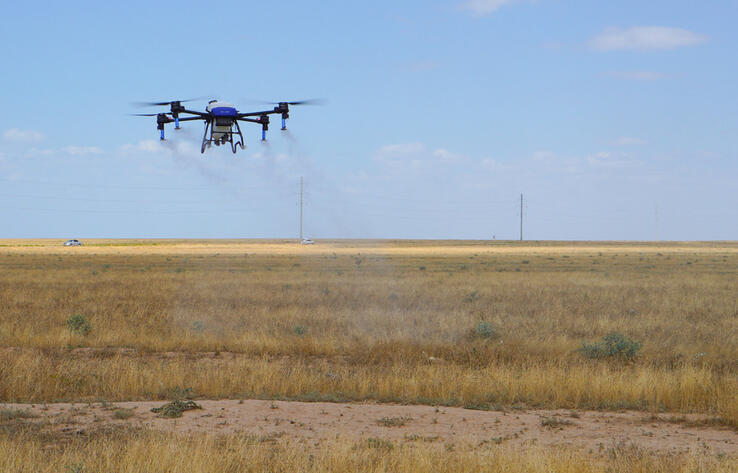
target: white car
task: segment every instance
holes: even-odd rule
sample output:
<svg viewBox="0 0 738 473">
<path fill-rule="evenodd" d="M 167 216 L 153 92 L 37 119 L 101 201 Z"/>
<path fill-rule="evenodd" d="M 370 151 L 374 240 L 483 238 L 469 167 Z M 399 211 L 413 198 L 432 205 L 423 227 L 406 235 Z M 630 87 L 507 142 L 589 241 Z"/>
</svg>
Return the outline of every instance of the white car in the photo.
<svg viewBox="0 0 738 473">
<path fill-rule="evenodd" d="M 63 246 L 82 246 L 82 244 L 79 240 L 75 239 L 70 239 L 63 243 Z"/>
<path fill-rule="evenodd" d="M 301 243 L 304 245 L 312 245 L 316 243 L 312 240 L 308 238 L 306 238 L 301 241 Z"/>
</svg>

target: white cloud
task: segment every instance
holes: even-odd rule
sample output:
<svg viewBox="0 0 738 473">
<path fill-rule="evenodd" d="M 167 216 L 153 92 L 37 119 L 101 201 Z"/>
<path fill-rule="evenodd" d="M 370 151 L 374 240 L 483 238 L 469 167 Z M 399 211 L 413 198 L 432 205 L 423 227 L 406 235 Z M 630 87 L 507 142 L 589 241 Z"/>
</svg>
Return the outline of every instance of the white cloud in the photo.
<svg viewBox="0 0 738 473">
<path fill-rule="evenodd" d="M 424 153 L 426 150 L 425 144 L 417 142 L 416 143 L 394 144 L 382 146 L 375 154 L 375 158 L 382 161 L 395 161 L 417 156 Z"/>
<path fill-rule="evenodd" d="M 454 153 L 442 148 L 433 151 L 432 155 L 442 161 L 447 162 L 458 162 L 464 160 L 464 156 L 456 153 Z"/>
<path fill-rule="evenodd" d="M 29 149 L 24 154 L 29 157 L 48 156 L 54 155 L 58 152 L 53 149 L 37 148 L 34 147 Z"/>
<path fill-rule="evenodd" d="M 425 165 L 436 166 L 447 164 L 455 164 L 468 159 L 464 155 L 450 151 L 444 148 L 429 149 L 424 143 L 416 142 L 412 143 L 393 144 L 380 147 L 374 155 L 374 158 L 389 167 L 395 168 L 409 166 L 415 169 L 419 169 Z"/>
<path fill-rule="evenodd" d="M 92 146 L 69 146 L 62 148 L 63 152 L 70 155 L 81 155 L 100 154 L 103 152 L 100 148 Z"/>
<path fill-rule="evenodd" d="M 619 146 L 633 146 L 647 144 L 647 141 L 639 138 L 633 137 L 624 136 L 619 138 L 613 142 L 614 145 Z"/>
<path fill-rule="evenodd" d="M 492 158 L 484 158 L 479 161 L 480 166 L 485 170 L 496 173 L 498 173 L 511 170 L 514 167 L 508 163 L 504 163 L 499 161 Z"/>
<path fill-rule="evenodd" d="M 128 155 L 146 153 L 180 157 L 184 156 L 191 157 L 199 157 L 201 153 L 199 147 L 194 143 L 184 140 L 170 140 L 166 141 L 154 140 L 143 140 L 133 144 L 126 144 L 121 147 L 121 152 Z"/>
<path fill-rule="evenodd" d="M 3 133 L 3 138 L 9 141 L 32 143 L 43 141 L 45 139 L 45 135 L 40 132 L 32 130 L 23 130 L 16 128 L 11 129 L 7 130 Z"/>
<path fill-rule="evenodd" d="M 24 156 L 29 157 L 34 157 L 57 156 L 63 154 L 71 156 L 84 156 L 98 154 L 102 154 L 103 150 L 100 148 L 92 146 L 75 146 L 71 145 L 59 149 L 49 148 L 42 148 L 32 147 L 23 152 Z"/>
<path fill-rule="evenodd" d="M 592 49 L 598 51 L 641 50 L 667 50 L 700 44 L 707 41 L 707 37 L 684 29 L 668 27 L 652 26 L 640 26 L 626 29 L 618 28 L 607 28 L 597 36 L 590 40 L 589 44 Z"/>
<path fill-rule="evenodd" d="M 612 77 L 621 79 L 630 80 L 653 81 L 663 79 L 669 77 L 662 73 L 657 72 L 653 71 L 614 71 L 607 74 Z"/>
<path fill-rule="evenodd" d="M 640 164 L 640 163 L 629 156 L 629 155 L 621 153 L 605 152 L 598 152 L 585 157 L 585 162 L 591 166 L 595 167 L 618 168 L 629 167 Z"/>
<path fill-rule="evenodd" d="M 462 9 L 472 12 L 474 15 L 481 16 L 490 14 L 496 11 L 503 6 L 510 4 L 517 3 L 522 0 L 468 0 L 461 5 Z"/>
<path fill-rule="evenodd" d="M 545 150 L 540 150 L 542 151 L 537 151 L 533 153 L 532 158 L 535 161 L 551 161 L 556 159 L 557 155 L 553 152 Z"/>
</svg>

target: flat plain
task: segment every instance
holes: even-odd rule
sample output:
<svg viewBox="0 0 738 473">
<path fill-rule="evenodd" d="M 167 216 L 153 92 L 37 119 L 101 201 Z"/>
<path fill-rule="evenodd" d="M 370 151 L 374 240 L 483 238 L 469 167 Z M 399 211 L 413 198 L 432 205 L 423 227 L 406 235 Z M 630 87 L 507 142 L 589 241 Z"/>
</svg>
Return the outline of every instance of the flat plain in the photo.
<svg viewBox="0 0 738 473">
<path fill-rule="evenodd" d="M 0 471 L 56 471 L 84 463 L 89 471 L 105 471 L 95 458 L 109 458 L 108 469 L 136 471 L 137 462 L 148 462 L 149 471 L 248 471 L 246 459 L 273 471 L 463 471 L 466 464 L 482 470 L 540 471 L 735 471 L 738 416 L 738 242 L 686 243 L 423 241 L 320 241 L 309 247 L 286 241 L 222 240 L 88 240 L 82 247 L 66 248 L 58 240 L 0 240 L 0 403 Z M 206 409 L 185 412 L 182 420 L 153 420 L 142 413 L 151 406 L 175 398 L 194 398 Z M 614 333 L 633 344 L 634 356 L 593 356 L 586 350 Z M 364 408 L 363 432 L 333 410 Z M 460 418 L 434 434 L 434 410 L 445 410 Z M 154 449 L 195 452 L 174 466 Z M 245 425 L 242 420 L 268 403 L 270 418 Z M 128 419 L 111 420 L 111 402 L 135 413 Z M 271 426 L 275 419 L 310 426 L 295 432 Z M 322 415 L 332 417 L 328 434 L 316 434 Z M 310 402 L 299 414 L 277 415 L 303 405 L 285 402 Z M 619 426 L 621 435 L 607 435 L 606 425 Z M 68 414 L 87 405 L 87 413 Z M 82 326 L 68 323 L 76 316 Z"/>
</svg>

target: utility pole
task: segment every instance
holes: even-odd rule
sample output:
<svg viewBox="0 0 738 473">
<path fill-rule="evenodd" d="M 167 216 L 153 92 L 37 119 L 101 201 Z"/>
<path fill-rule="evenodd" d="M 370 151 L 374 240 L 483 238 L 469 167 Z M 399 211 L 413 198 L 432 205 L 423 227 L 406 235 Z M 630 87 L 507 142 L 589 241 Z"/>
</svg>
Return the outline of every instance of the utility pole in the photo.
<svg viewBox="0 0 738 473">
<path fill-rule="evenodd" d="M 303 217 L 304 195 L 304 187 L 303 178 L 301 175 L 300 180 L 300 187 L 299 210 L 299 233 L 300 243 L 303 239 Z"/>
<path fill-rule="evenodd" d="M 523 241 L 523 220 L 524 204 L 523 195 L 521 192 L 520 203 L 520 241 Z"/>
</svg>

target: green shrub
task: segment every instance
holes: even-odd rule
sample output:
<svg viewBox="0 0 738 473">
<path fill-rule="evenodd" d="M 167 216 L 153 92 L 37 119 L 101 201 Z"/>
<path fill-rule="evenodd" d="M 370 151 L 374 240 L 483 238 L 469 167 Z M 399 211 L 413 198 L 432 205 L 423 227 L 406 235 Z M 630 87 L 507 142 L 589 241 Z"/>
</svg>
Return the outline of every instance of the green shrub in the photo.
<svg viewBox="0 0 738 473">
<path fill-rule="evenodd" d="M 303 336 L 306 332 L 306 328 L 300 325 L 296 325 L 298 326 L 293 327 L 293 331 L 295 335 L 299 336 Z"/>
<path fill-rule="evenodd" d="M 80 335 L 85 336 L 90 332 L 92 327 L 90 323 L 84 315 L 80 314 L 75 314 L 67 319 L 66 324 L 69 331 Z"/>
<path fill-rule="evenodd" d="M 633 360 L 636 356 L 642 345 L 626 336 L 618 333 L 612 333 L 605 336 L 599 341 L 592 343 L 583 343 L 579 351 L 582 356 L 592 359 L 598 359 L 615 358 L 625 360 Z"/>
<path fill-rule="evenodd" d="M 182 413 L 187 410 L 202 409 L 201 406 L 193 401 L 188 401 L 176 400 L 157 408 L 152 408 L 151 412 L 157 413 L 158 417 L 167 418 L 177 418 L 182 417 Z"/>
<path fill-rule="evenodd" d="M 497 334 L 495 329 L 492 323 L 484 321 L 480 321 L 477 325 L 474 333 L 476 337 L 486 339 L 495 338 Z"/>
</svg>

